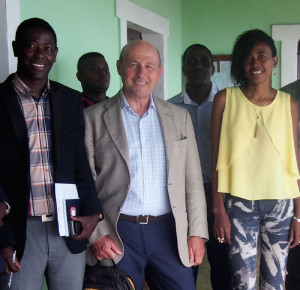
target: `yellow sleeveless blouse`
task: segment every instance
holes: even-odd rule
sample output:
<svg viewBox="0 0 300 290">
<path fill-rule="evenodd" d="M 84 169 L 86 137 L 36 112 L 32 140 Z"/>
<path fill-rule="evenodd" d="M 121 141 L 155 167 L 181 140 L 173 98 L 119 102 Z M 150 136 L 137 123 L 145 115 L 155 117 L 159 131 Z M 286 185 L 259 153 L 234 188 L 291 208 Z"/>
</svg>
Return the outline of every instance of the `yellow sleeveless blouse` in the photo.
<svg viewBox="0 0 300 290">
<path fill-rule="evenodd" d="M 249 101 L 242 92 L 239 87 L 226 88 L 226 102 L 223 114 L 218 157 L 217 165 L 218 177 L 218 192 L 226 193 L 249 200 L 276 199 L 282 199 L 295 198 L 300 195 L 297 180 L 300 179 L 296 158 L 294 145 L 290 101 L 290 95 L 278 90 L 277 95 L 271 104 L 263 107 L 258 106 Z"/>
</svg>

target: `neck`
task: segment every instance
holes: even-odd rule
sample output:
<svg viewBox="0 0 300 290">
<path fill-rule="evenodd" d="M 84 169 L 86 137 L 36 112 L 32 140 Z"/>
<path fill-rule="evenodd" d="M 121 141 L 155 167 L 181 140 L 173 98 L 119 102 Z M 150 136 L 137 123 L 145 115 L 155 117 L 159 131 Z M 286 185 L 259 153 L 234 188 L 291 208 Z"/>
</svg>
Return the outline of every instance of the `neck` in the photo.
<svg viewBox="0 0 300 290">
<path fill-rule="evenodd" d="M 270 86 L 260 85 L 253 86 L 249 85 L 245 85 L 241 87 L 240 87 L 245 96 L 253 103 L 259 106 L 264 106 L 269 105 L 273 101 L 276 96 L 277 91 Z"/>
<path fill-rule="evenodd" d="M 128 103 L 134 111 L 137 114 L 141 117 L 143 116 L 145 112 L 149 109 L 150 103 L 150 96 L 146 98 L 131 97 L 125 96 L 126 99 Z"/>
<path fill-rule="evenodd" d="M 206 99 L 207 99 L 210 93 L 212 85 L 211 81 L 209 84 L 198 85 L 194 85 L 187 83 L 186 86 L 186 91 L 190 99 L 191 99 L 195 102 L 200 105 Z"/>
<path fill-rule="evenodd" d="M 32 90 L 35 97 L 39 99 L 43 91 L 47 84 L 48 80 L 48 78 L 44 79 L 37 79 L 37 80 L 26 77 L 26 75 L 21 73 L 23 72 L 21 71 L 17 71 L 17 74 L 18 76 L 22 81 L 27 86 Z"/>
<path fill-rule="evenodd" d="M 95 102 L 96 103 L 104 101 L 107 98 L 106 93 L 107 92 L 99 93 L 95 93 L 91 92 L 83 91 L 83 96 Z"/>
</svg>

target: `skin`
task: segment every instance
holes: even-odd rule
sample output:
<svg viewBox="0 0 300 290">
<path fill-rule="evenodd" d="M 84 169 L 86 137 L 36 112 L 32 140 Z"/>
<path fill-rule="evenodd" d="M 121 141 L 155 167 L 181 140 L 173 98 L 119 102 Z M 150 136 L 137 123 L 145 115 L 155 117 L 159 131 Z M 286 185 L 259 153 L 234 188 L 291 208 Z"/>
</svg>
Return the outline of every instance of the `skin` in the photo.
<svg viewBox="0 0 300 290">
<path fill-rule="evenodd" d="M 215 70 L 210 57 L 209 53 L 204 49 L 194 47 L 188 50 L 185 60 L 185 62 L 182 68 L 183 73 L 187 80 L 186 86 L 186 90 L 190 98 L 194 101 L 200 105 L 208 96 L 210 92 L 212 84 L 211 83 L 211 78 Z"/>
<path fill-rule="evenodd" d="M 18 58 L 17 73 L 20 78 L 29 88 L 33 90 L 35 96 L 39 98 L 48 81 L 48 76 L 53 64 L 56 60 L 58 49 L 55 45 L 54 37 L 50 31 L 40 28 L 35 28 L 31 29 L 27 29 L 19 43 L 15 41 L 12 43 L 13 47 L 14 55 Z M 98 216 L 96 213 L 95 215 L 78 217 L 70 217 L 74 220 L 81 222 L 83 229 L 80 235 L 72 238 L 79 240 L 89 238 L 97 224 L 99 220 Z M 14 264 L 12 261 L 13 253 L 14 251 L 12 247 L 8 247 L 1 250 L 1 253 L 6 264 L 6 273 L 15 272 L 19 271 L 21 265 L 16 257 Z"/>
<path fill-rule="evenodd" d="M 3 225 L 3 218 L 5 217 L 6 213 L 7 205 L 2 201 L 0 201 L 0 231 Z"/>
<path fill-rule="evenodd" d="M 244 65 L 244 72 L 247 77 L 248 81 L 247 85 L 240 87 L 245 96 L 254 104 L 260 106 L 266 106 L 273 102 L 277 92 L 271 86 L 272 67 L 276 67 L 278 60 L 277 56 L 273 57 L 270 49 L 266 43 L 257 43 L 253 48 Z M 224 237 L 224 242 L 230 245 L 231 243 L 231 238 L 230 234 L 231 230 L 231 225 L 224 206 L 223 197 L 223 193 L 217 192 L 218 178 L 216 169 L 213 173 L 213 211 L 215 215 L 214 233 L 216 237 Z M 222 90 L 215 96 L 212 114 L 212 146 L 213 168 L 216 168 L 218 156 L 220 136 L 222 121 L 222 117 L 225 106 L 226 98 L 226 90 Z M 298 143 L 298 123 L 299 119 L 297 102 L 291 97 L 291 112 L 293 128 L 294 144 L 298 166 L 299 169 Z M 298 245 L 300 240 L 300 223 L 293 220 L 291 223 L 289 242 L 291 243 L 290 248 L 292 248 Z M 295 215 L 299 217 L 300 215 L 300 198 L 295 198 Z M 299 180 L 297 185 L 300 185 Z"/>
<path fill-rule="evenodd" d="M 129 104 L 138 115 L 142 116 L 149 108 L 151 94 L 161 74 L 162 69 L 160 63 L 157 51 L 150 43 L 139 40 L 129 44 L 127 48 L 123 63 L 119 61 L 117 63 L 118 72 L 122 79 L 123 83 L 123 92 Z M 122 253 L 110 236 L 108 235 L 102 237 L 90 246 L 98 260 L 107 259 L 112 259 L 117 255 L 123 254 Z M 192 236 L 187 241 L 188 245 L 189 257 L 190 262 L 196 266 L 202 262 L 205 251 L 204 241 L 200 237 Z"/>
<path fill-rule="evenodd" d="M 107 98 L 106 93 L 110 83 L 110 73 L 108 65 L 104 57 L 94 56 L 96 57 L 90 57 L 85 60 L 80 70 L 76 74 L 77 78 L 81 83 L 83 91 L 83 95 L 97 103 L 102 101 Z"/>
<path fill-rule="evenodd" d="M 117 70 L 122 79 L 123 86 L 122 90 L 129 104 L 137 114 L 141 116 L 148 110 L 150 103 L 150 97 L 161 75 L 162 69 L 157 51 L 151 44 L 145 41 L 134 41 L 128 45 L 123 63 L 119 61 L 117 63 Z"/>
<path fill-rule="evenodd" d="M 54 37 L 51 32 L 47 30 L 39 28 L 26 30 L 22 39 L 18 42 L 14 41 L 13 46 L 14 54 L 18 59 L 17 73 L 24 83 L 33 90 L 35 96 L 39 98 L 48 80 L 48 75 L 51 69 L 53 64 L 56 60 L 58 49 L 55 45 Z"/>
</svg>

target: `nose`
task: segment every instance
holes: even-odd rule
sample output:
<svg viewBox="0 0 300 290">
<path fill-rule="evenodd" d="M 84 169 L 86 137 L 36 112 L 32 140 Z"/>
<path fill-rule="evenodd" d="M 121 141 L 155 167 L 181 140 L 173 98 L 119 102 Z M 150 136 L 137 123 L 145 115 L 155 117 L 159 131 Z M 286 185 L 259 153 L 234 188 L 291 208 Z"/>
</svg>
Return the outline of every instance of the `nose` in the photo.
<svg viewBox="0 0 300 290">
<path fill-rule="evenodd" d="M 144 66 L 140 65 L 139 67 L 138 65 L 137 74 L 139 76 L 144 76 L 146 73 L 146 68 Z"/>
<path fill-rule="evenodd" d="M 44 51 L 42 47 L 37 46 L 35 50 L 35 56 L 38 56 L 39 57 L 43 55 L 44 53 Z"/>
<path fill-rule="evenodd" d="M 192 62 L 194 68 L 198 68 L 196 69 L 202 68 L 202 63 L 203 62 L 194 60 L 193 63 Z"/>
<path fill-rule="evenodd" d="M 99 73 L 98 71 L 99 75 L 104 76 L 106 76 L 110 74 L 110 72 L 105 70 L 99 70 Z"/>
<path fill-rule="evenodd" d="M 251 59 L 251 63 L 254 67 L 258 66 L 259 63 L 258 58 L 253 58 Z"/>
</svg>

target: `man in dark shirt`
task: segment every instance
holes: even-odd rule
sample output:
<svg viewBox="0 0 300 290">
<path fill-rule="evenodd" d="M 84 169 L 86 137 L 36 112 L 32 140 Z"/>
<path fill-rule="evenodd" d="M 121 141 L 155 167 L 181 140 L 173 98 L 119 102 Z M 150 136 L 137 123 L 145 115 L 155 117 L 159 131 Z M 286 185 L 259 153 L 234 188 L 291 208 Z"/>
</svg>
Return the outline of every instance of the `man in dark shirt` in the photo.
<svg viewBox="0 0 300 290">
<path fill-rule="evenodd" d="M 108 65 L 103 55 L 97 52 L 90 52 L 81 56 L 78 61 L 77 68 L 77 72 L 76 76 L 81 83 L 83 91 L 82 94 L 82 102 L 83 108 L 85 108 L 107 99 L 106 92 L 108 89 L 110 82 L 110 73 Z"/>
</svg>

